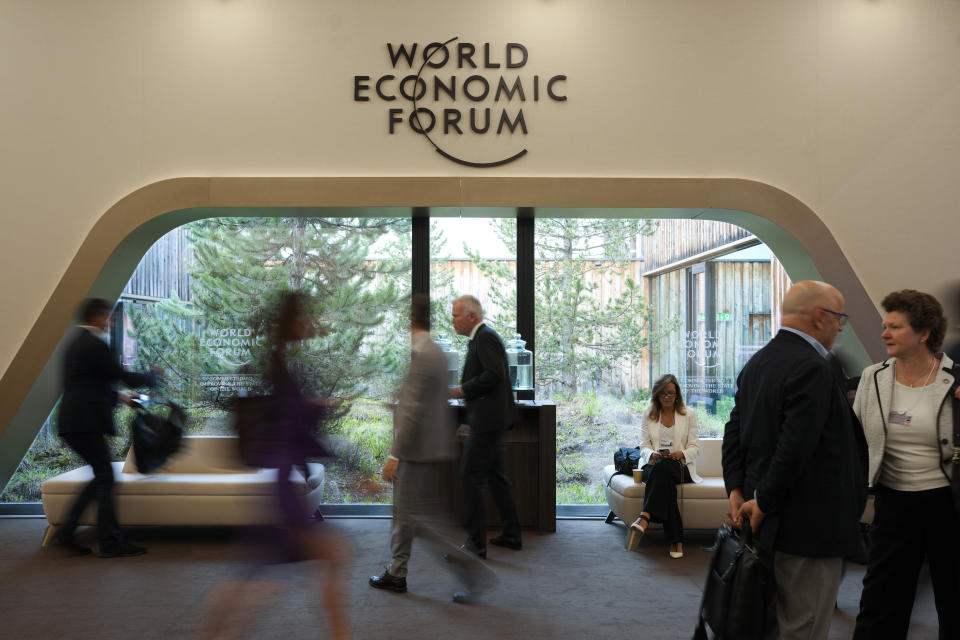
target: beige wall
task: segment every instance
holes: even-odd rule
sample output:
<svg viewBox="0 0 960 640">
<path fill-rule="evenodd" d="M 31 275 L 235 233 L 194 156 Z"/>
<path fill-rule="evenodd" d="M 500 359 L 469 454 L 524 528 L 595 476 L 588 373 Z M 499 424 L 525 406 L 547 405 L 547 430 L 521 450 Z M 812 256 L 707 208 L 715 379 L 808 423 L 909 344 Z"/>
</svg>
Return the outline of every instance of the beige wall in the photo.
<svg viewBox="0 0 960 640">
<path fill-rule="evenodd" d="M 897 287 L 935 288 L 960 273 L 955 220 L 960 188 L 955 169 L 960 165 L 960 5 L 956 0 L 728 0 L 724 1 L 494 0 L 483 3 L 444 0 L 339 2 L 314 0 L 71 0 L 36 2 L 0 0 L 0 298 L 0 373 L 6 370 L 94 223 L 123 196 L 162 179 L 190 176 L 469 176 L 746 178 L 775 186 L 803 201 L 826 224 L 873 300 Z M 387 73 L 385 42 L 439 40 L 455 35 L 469 42 L 523 42 L 531 52 L 525 73 L 566 74 L 567 102 L 529 105 L 528 156 L 500 169 L 472 170 L 447 162 L 407 129 L 388 137 L 384 103 L 352 101 L 352 75 Z"/>
</svg>

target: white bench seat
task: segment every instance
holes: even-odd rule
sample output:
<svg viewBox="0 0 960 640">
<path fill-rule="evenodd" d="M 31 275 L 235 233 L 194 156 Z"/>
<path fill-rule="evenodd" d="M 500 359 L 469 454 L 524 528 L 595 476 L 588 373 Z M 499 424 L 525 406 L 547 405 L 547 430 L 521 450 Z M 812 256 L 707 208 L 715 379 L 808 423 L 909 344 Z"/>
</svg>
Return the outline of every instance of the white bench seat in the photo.
<svg viewBox="0 0 960 640">
<path fill-rule="evenodd" d="M 150 474 L 137 473 L 132 448 L 124 462 L 112 462 L 115 477 L 114 496 L 118 521 L 122 525 L 229 526 L 268 524 L 278 521 L 275 496 L 276 470 L 245 467 L 240 459 L 236 438 L 232 436 L 189 436 L 184 438 L 182 448 L 160 469 Z M 74 499 L 93 478 L 92 468 L 85 466 L 61 474 L 44 482 L 41 488 L 43 509 L 49 524 L 44 541 L 45 545 L 57 526 L 65 523 Z M 295 490 L 303 496 L 305 512 L 311 513 L 320 505 L 326 471 L 321 463 L 309 463 L 307 479 L 294 470 L 290 477 Z M 92 500 L 78 523 L 86 526 L 96 524 L 96 503 Z"/>
</svg>

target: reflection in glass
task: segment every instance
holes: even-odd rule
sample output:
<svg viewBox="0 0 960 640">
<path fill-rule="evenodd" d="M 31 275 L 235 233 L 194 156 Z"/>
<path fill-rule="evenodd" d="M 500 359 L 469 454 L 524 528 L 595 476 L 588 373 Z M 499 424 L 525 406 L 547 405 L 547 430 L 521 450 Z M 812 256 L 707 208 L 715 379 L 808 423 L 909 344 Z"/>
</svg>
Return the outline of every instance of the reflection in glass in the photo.
<svg viewBox="0 0 960 640">
<path fill-rule="evenodd" d="M 231 422 L 224 406 L 231 397 L 263 392 L 262 373 L 269 343 L 264 332 L 264 312 L 285 290 L 302 290 L 315 302 L 310 314 L 331 330 L 324 336 L 297 346 L 289 356 L 307 386 L 305 394 L 346 399 L 330 429 L 338 436 L 339 458 L 328 466 L 324 502 L 390 501 L 390 486 L 374 482 L 392 438 L 392 415 L 383 404 L 396 389 L 409 356 L 408 317 L 409 310 L 411 225 L 410 218 L 289 218 L 212 218 L 192 223 L 164 235 L 144 256 L 115 309 L 114 347 L 123 362 L 135 366 L 155 362 L 165 367 L 170 384 L 160 393 L 188 409 L 192 433 L 228 434 Z M 41 480 L 79 465 L 79 461 L 61 455 L 53 421 L 45 426 L 4 494 L 3 500 L 37 500 Z M 113 440 L 114 459 L 122 459 L 128 442 L 125 433 Z M 128 409 L 118 409 L 117 423 L 122 429 L 129 423 Z"/>
</svg>

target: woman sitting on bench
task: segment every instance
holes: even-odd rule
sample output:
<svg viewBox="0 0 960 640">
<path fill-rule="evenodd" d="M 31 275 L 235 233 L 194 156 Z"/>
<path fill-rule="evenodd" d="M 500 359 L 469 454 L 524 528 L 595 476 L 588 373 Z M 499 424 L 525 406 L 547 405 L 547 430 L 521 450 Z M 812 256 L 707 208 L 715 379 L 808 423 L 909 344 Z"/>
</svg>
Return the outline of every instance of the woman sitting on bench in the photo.
<svg viewBox="0 0 960 640">
<path fill-rule="evenodd" d="M 677 501 L 677 483 L 703 482 L 696 473 L 695 460 L 699 452 L 696 412 L 685 407 L 677 379 L 673 374 L 666 374 L 656 381 L 653 388 L 650 407 L 643 415 L 641 430 L 641 460 L 642 480 L 645 485 L 644 506 L 639 518 L 631 524 L 627 548 L 632 549 L 638 545 L 650 522 L 662 522 L 667 540 L 670 544 L 670 558 L 681 558 L 683 554 L 682 538 L 683 534 L 682 520 Z"/>
</svg>

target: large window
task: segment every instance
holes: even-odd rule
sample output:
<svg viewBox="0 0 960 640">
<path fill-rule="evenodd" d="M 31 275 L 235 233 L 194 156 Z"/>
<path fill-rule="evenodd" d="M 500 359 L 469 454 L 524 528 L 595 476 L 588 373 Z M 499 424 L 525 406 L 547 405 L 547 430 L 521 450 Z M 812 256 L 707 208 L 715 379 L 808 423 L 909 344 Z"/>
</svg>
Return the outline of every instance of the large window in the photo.
<svg viewBox="0 0 960 640">
<path fill-rule="evenodd" d="M 662 375 L 670 372 L 678 378 L 689 409 L 697 412 L 701 438 L 720 437 L 732 404 L 736 374 L 749 356 L 770 338 L 775 305 L 772 282 L 781 272 L 770 252 L 745 230 L 718 222 L 662 220 L 536 219 L 535 256 L 536 371 L 537 399 L 557 404 L 557 504 L 600 504 L 605 502 L 599 474 L 618 446 L 638 446 L 643 412 L 648 410 L 651 384 Z"/>
<path fill-rule="evenodd" d="M 690 264 L 667 264 L 648 277 L 650 301 L 653 309 L 652 328 L 659 338 L 650 351 L 649 376 L 651 381 L 666 373 L 673 373 L 680 382 L 686 403 L 697 410 L 701 437 L 720 437 L 733 402 L 737 374 L 749 358 L 773 336 L 775 318 L 779 317 L 780 300 L 776 297 L 774 284 L 778 279 L 787 280 L 779 264 L 765 245 L 757 243 L 748 248 L 739 249 Z M 710 223 L 715 233 L 723 232 L 717 223 Z"/>
<path fill-rule="evenodd" d="M 432 219 L 430 225 L 430 295 L 437 324 L 432 332 L 434 338 L 444 345 L 448 343 L 461 357 L 466 350 L 466 338 L 456 335 L 451 322 L 452 301 L 461 295 L 473 295 L 479 299 L 485 310 L 485 320 L 506 340 L 513 336 L 516 324 L 516 220 L 509 218 L 476 218 L 447 217 Z"/>
<path fill-rule="evenodd" d="M 535 226 L 535 287 L 536 345 L 535 363 L 537 399 L 557 403 L 557 500 L 559 504 L 602 503 L 603 497 L 598 474 L 618 445 L 636 446 L 639 440 L 639 414 L 646 397 L 642 366 L 645 349 L 651 337 L 651 310 L 645 297 L 639 239 L 657 229 L 655 224 L 647 220 L 537 219 Z"/>
<path fill-rule="evenodd" d="M 326 335 L 303 343 L 294 356 L 307 394 L 346 398 L 339 415 L 329 425 L 339 456 L 328 466 L 324 502 L 390 502 L 391 487 L 377 479 L 392 438 L 391 413 L 385 406 L 403 374 L 410 346 L 406 329 L 410 280 L 410 219 L 220 218 L 193 223 L 168 234 L 147 253 L 125 290 L 114 312 L 113 346 L 124 364 L 144 370 L 157 363 L 165 368 L 167 384 L 154 394 L 182 405 L 191 419 L 191 433 L 229 433 L 232 424 L 224 405 L 234 396 L 261 392 L 267 349 L 265 318 L 283 290 L 300 289 L 311 296 L 314 317 L 330 330 Z M 3 501 L 37 501 L 41 481 L 83 463 L 53 436 L 54 411 L 4 492 Z M 110 440 L 115 460 L 123 459 L 129 440 L 127 426 L 133 414 L 126 408 L 116 410 L 119 436 Z"/>
<path fill-rule="evenodd" d="M 719 437 L 732 404 L 736 375 L 747 359 L 777 331 L 779 295 L 790 284 L 778 262 L 756 238 L 734 225 L 706 221 L 535 217 L 509 209 L 447 210 L 427 211 L 429 225 L 405 218 L 224 218 L 203 220 L 172 231 L 148 251 L 117 304 L 111 342 L 123 364 L 142 370 L 157 362 L 167 368 L 169 384 L 158 393 L 186 407 L 194 433 L 229 433 L 232 424 L 224 405 L 234 396 L 259 392 L 266 346 L 261 319 L 281 288 L 304 289 L 315 301 L 314 315 L 331 330 L 327 336 L 306 342 L 297 360 L 309 393 L 346 398 L 342 413 L 329 425 L 339 456 L 328 464 L 324 503 L 390 503 L 392 488 L 378 477 L 393 436 L 390 405 L 409 359 L 408 296 L 413 288 L 429 288 L 435 311 L 434 339 L 445 346 L 450 356 L 450 385 L 457 385 L 467 341 L 454 333 L 450 319 L 451 301 L 463 293 L 478 296 L 487 311 L 487 320 L 509 345 L 521 330 L 533 351 L 534 389 L 519 395 L 557 404 L 557 503 L 598 504 L 604 501 L 599 474 L 618 446 L 637 446 L 652 383 L 666 372 L 678 377 L 687 405 L 698 414 L 702 437 Z M 42 480 L 82 464 L 55 436 L 56 408 L 5 490 L 0 501 L 38 501 Z M 111 441 L 116 460 L 125 456 L 131 410 L 116 410 L 120 435 Z"/>
</svg>

